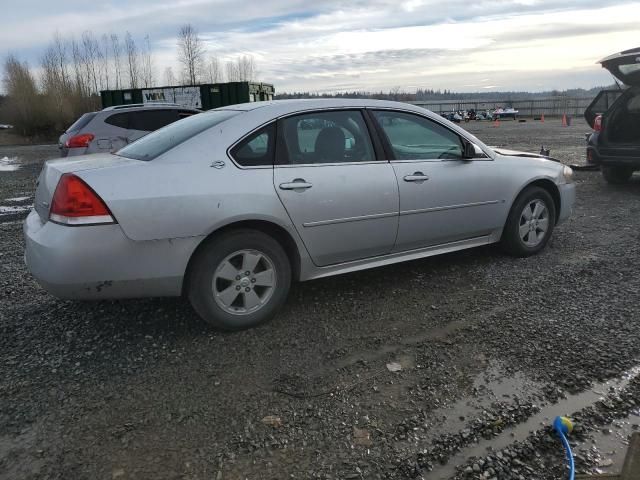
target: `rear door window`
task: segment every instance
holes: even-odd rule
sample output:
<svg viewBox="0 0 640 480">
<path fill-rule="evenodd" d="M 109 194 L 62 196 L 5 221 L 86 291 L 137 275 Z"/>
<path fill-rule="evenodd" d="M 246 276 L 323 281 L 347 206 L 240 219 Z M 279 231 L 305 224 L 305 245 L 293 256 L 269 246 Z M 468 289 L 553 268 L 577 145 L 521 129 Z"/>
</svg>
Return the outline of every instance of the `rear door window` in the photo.
<svg viewBox="0 0 640 480">
<path fill-rule="evenodd" d="M 168 110 L 152 109 L 150 110 L 138 111 L 130 113 L 130 121 L 129 128 L 135 130 L 152 132 L 178 120 L 178 111 L 174 109 Z"/>
<path fill-rule="evenodd" d="M 283 149 L 278 149 L 279 162 L 302 165 L 311 164 L 357 162 L 368 162 L 376 160 L 370 136 L 361 112 L 356 110 L 341 110 L 312 112 L 285 118 L 281 122 L 278 128 L 282 128 Z M 279 158 L 282 152 L 283 158 Z"/>
</svg>

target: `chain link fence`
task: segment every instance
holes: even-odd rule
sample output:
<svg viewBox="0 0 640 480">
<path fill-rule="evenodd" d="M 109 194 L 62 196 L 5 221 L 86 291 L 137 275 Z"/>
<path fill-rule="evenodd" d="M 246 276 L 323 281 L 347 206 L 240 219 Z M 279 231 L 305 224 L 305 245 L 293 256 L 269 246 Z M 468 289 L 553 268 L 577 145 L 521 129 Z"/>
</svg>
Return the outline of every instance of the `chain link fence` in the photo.
<svg viewBox="0 0 640 480">
<path fill-rule="evenodd" d="M 414 101 L 409 103 L 420 106 L 439 114 L 448 112 L 469 110 L 473 109 L 477 112 L 492 111 L 499 107 L 505 108 L 512 107 L 517 110 L 520 117 L 540 117 L 543 113 L 545 117 L 561 117 L 565 115 L 575 117 L 581 117 L 586 109 L 592 101 L 594 97 L 550 97 L 546 98 L 479 101 L 475 100 L 424 101 Z"/>
</svg>

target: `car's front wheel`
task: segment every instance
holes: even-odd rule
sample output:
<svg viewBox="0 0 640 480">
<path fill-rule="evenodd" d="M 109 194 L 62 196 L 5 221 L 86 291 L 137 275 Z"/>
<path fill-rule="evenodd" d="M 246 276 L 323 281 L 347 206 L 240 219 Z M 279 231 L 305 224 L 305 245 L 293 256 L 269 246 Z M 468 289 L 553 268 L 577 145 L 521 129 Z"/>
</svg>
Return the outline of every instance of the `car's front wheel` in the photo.
<svg viewBox="0 0 640 480">
<path fill-rule="evenodd" d="M 238 330 L 252 327 L 271 319 L 286 300 L 291 281 L 291 268 L 287 254 L 276 240 L 270 236 L 256 230 L 235 230 L 214 238 L 202 247 L 193 260 L 188 279 L 188 296 L 196 312 L 210 325 L 223 330 Z"/>
<path fill-rule="evenodd" d="M 556 214 L 555 203 L 548 191 L 540 187 L 531 186 L 524 190 L 518 197 L 512 206 L 504 228 L 501 243 L 503 248 L 512 255 L 522 257 L 530 256 L 539 252 L 545 247 L 551 236 L 555 225 Z"/>
<path fill-rule="evenodd" d="M 628 182 L 631 177 L 633 173 L 633 169 L 626 167 L 620 167 L 602 166 L 601 168 L 603 176 L 606 181 L 611 184 L 622 184 Z"/>
</svg>

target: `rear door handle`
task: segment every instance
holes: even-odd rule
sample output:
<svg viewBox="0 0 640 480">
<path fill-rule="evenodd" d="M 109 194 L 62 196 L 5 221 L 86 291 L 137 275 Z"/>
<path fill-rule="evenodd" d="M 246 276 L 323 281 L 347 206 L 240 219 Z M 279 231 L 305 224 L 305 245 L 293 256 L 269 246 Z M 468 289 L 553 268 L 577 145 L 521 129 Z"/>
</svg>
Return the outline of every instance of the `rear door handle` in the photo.
<svg viewBox="0 0 640 480">
<path fill-rule="evenodd" d="M 407 175 L 403 177 L 403 180 L 407 182 L 423 182 L 430 179 L 429 178 L 429 177 L 421 172 L 417 171 L 419 172 L 415 172 L 411 175 Z"/>
<path fill-rule="evenodd" d="M 303 179 L 297 178 L 291 182 L 281 183 L 279 186 L 280 189 L 285 190 L 289 190 L 302 191 L 311 188 L 313 185 L 307 182 Z"/>
</svg>

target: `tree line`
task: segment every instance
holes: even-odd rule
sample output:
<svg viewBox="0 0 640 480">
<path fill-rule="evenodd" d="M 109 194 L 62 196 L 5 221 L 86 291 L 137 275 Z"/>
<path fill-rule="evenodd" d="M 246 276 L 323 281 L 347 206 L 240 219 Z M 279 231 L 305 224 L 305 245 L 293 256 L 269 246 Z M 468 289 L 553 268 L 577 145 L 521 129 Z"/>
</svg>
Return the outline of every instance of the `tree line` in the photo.
<svg viewBox="0 0 640 480">
<path fill-rule="evenodd" d="M 322 93 L 312 92 L 286 92 L 276 93 L 275 99 L 284 99 L 325 98 L 354 98 L 387 100 L 407 102 L 417 101 L 472 100 L 480 101 L 493 100 L 507 102 L 514 100 L 532 99 L 550 97 L 593 97 L 601 90 L 610 87 L 596 87 L 589 89 L 576 88 L 562 91 L 553 90 L 538 92 L 514 91 L 486 92 L 456 92 L 446 89 L 423 89 L 419 88 L 412 92 L 403 91 L 400 87 L 395 87 L 386 92 L 382 91 L 375 92 L 365 91 L 327 92 Z"/>
<path fill-rule="evenodd" d="M 40 57 L 38 68 L 32 69 L 28 63 L 11 54 L 4 61 L 4 88 L 6 96 L 0 105 L 0 123 L 13 124 L 17 132 L 25 136 L 44 135 L 62 132 L 82 114 L 101 108 L 100 91 L 113 89 L 148 88 L 156 86 L 191 85 L 202 83 L 220 83 L 224 81 L 242 81 L 255 80 L 258 73 L 253 56 L 244 55 L 222 63 L 216 56 L 207 52 L 205 43 L 190 23 L 179 28 L 177 44 L 177 59 L 181 68 L 177 76 L 171 67 L 166 68 L 162 79 L 157 76 L 149 34 L 144 36 L 142 42 L 137 43 L 129 30 L 121 36 L 116 33 L 104 34 L 98 37 L 90 31 L 83 32 L 79 38 L 55 33 Z"/>
</svg>

